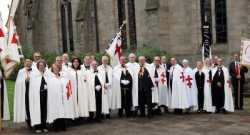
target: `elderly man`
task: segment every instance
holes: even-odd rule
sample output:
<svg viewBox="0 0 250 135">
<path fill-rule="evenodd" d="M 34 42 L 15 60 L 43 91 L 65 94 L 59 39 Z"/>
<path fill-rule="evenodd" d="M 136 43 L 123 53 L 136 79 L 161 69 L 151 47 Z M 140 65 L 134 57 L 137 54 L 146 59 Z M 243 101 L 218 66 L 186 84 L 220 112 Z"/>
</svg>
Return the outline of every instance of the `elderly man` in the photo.
<svg viewBox="0 0 250 135">
<path fill-rule="evenodd" d="M 234 110 L 233 98 L 232 96 L 231 83 L 228 69 L 223 65 L 223 61 L 220 57 L 218 60 L 218 66 L 215 68 L 214 69 L 212 74 L 213 78 L 212 85 L 212 105 L 216 107 L 216 113 L 217 113 L 224 112 L 222 113 L 228 112 L 226 111 L 233 112 Z"/>
<path fill-rule="evenodd" d="M 102 113 L 107 116 L 105 117 L 108 119 L 110 119 L 111 100 L 112 90 L 112 82 L 113 70 L 111 66 L 109 64 L 108 66 L 109 60 L 110 59 L 106 56 L 103 56 L 102 59 L 102 64 L 97 68 L 100 73 L 100 79 L 102 83 L 103 81 L 103 85 L 102 102 L 103 100 L 102 105 Z"/>
<path fill-rule="evenodd" d="M 123 56 L 121 56 L 120 59 L 120 64 L 114 67 L 113 77 L 112 100 L 112 109 L 119 109 L 119 117 L 123 117 L 123 114 L 124 110 L 127 117 L 130 117 L 131 115 L 132 103 L 132 83 L 133 85 L 132 71 L 128 69 L 125 63 L 126 62 L 126 58 Z"/>
<path fill-rule="evenodd" d="M 188 95 L 186 88 L 186 82 L 184 74 L 183 69 L 177 62 L 176 58 L 171 58 L 171 65 L 172 65 L 170 69 L 170 86 L 172 93 L 171 104 L 171 108 L 174 109 L 175 109 L 175 113 L 180 114 L 182 114 L 183 109 L 188 109 L 190 107 L 188 102 L 187 93 Z"/>
<path fill-rule="evenodd" d="M 136 55 L 134 53 L 130 53 L 128 57 L 129 62 L 126 65 L 129 71 L 130 69 L 132 77 L 133 78 L 132 87 L 133 87 L 132 90 L 132 96 L 133 106 L 134 116 L 138 115 L 137 114 L 136 111 L 137 113 L 138 101 L 138 74 L 140 69 L 140 65 L 136 62 Z"/>
<path fill-rule="evenodd" d="M 185 87 L 187 94 L 188 102 L 189 106 L 188 111 L 192 110 L 196 110 L 197 108 L 197 87 L 195 82 L 195 78 L 193 72 L 194 71 L 190 68 L 189 63 L 189 61 L 185 59 L 184 59 L 182 63 L 183 65 L 183 76 L 184 74 L 183 78 L 184 76 Z"/>
<path fill-rule="evenodd" d="M 139 108 L 141 117 L 145 117 L 145 105 L 147 105 L 148 109 L 148 117 L 152 117 L 153 116 L 152 107 L 153 109 L 152 98 L 152 89 L 154 86 L 154 85 L 151 79 L 149 71 L 150 71 L 150 68 L 148 64 L 147 64 L 144 56 L 140 56 L 139 59 L 140 69 L 138 75 L 138 87 L 139 101 L 138 99 L 139 104 Z"/>
<path fill-rule="evenodd" d="M 41 53 L 39 52 L 35 52 L 34 54 L 33 52 L 33 57 L 32 68 L 33 70 L 37 70 L 37 62 L 42 59 Z"/>
<path fill-rule="evenodd" d="M 63 70 L 68 68 L 72 66 L 72 64 L 69 59 L 69 55 L 66 53 L 65 52 L 62 56 L 63 62 L 63 66 L 62 64 Z"/>
<path fill-rule="evenodd" d="M 234 97 L 235 109 L 239 110 L 243 110 L 243 91 L 245 80 L 245 75 L 248 71 L 247 67 L 244 66 L 240 64 L 240 58 L 238 54 L 237 53 L 233 55 L 234 60 L 229 64 L 229 71 L 231 78 L 234 93 Z"/>
<path fill-rule="evenodd" d="M 24 122 L 26 120 L 28 127 L 31 128 L 30 118 L 29 103 L 29 90 L 30 74 L 32 70 L 31 65 L 32 67 L 32 60 L 28 59 L 26 59 L 24 63 L 24 68 L 23 68 L 19 70 L 15 84 L 14 104 L 14 114 L 13 121 L 16 123 Z"/>
</svg>

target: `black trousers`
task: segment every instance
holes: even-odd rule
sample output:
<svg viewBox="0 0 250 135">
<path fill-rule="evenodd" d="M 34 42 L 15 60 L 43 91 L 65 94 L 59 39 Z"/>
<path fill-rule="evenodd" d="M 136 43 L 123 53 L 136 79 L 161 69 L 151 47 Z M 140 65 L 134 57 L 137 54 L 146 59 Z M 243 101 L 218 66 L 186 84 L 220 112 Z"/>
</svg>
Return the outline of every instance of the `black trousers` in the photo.
<svg viewBox="0 0 250 135">
<path fill-rule="evenodd" d="M 151 91 L 140 91 L 139 89 L 139 108 L 141 116 L 145 116 L 145 105 L 147 105 L 148 109 L 148 116 L 152 116 L 153 114 L 153 109 L 152 111 L 153 106 L 152 101 L 152 95 Z"/>
<path fill-rule="evenodd" d="M 232 79 L 232 83 L 234 94 L 234 100 L 235 108 L 238 109 L 243 109 L 244 102 L 243 99 L 243 93 L 244 89 L 243 91 L 244 85 L 244 83 L 240 82 L 240 93 L 238 93 L 238 89 L 239 83 L 237 79 Z"/>
<path fill-rule="evenodd" d="M 31 127 L 30 113 L 29 106 L 29 82 L 26 82 L 25 84 L 26 88 L 25 95 L 25 102 L 26 116 L 26 120 L 28 127 L 32 128 Z"/>
<path fill-rule="evenodd" d="M 40 109 L 41 113 L 41 124 L 35 126 L 35 130 L 38 130 L 47 129 L 46 125 L 47 117 L 47 91 L 44 91 L 40 92 L 40 107 L 41 111 Z"/>
<path fill-rule="evenodd" d="M 66 120 L 64 119 L 56 119 L 53 124 L 53 127 L 55 131 L 65 131 L 66 129 Z"/>
<path fill-rule="evenodd" d="M 204 102 L 204 88 L 200 87 L 202 88 L 198 88 L 198 108 L 199 110 L 203 110 Z"/>
<path fill-rule="evenodd" d="M 129 117 L 131 116 L 132 98 L 132 91 L 131 93 L 132 88 L 121 88 L 121 93 L 122 103 L 122 107 L 123 108 L 119 109 L 119 116 L 122 116 L 123 114 L 123 110 L 125 110 L 126 116 Z"/>
<path fill-rule="evenodd" d="M 102 115 L 102 91 L 101 90 L 99 91 L 95 91 L 96 105 L 96 119 L 99 120 L 101 119 Z"/>
</svg>

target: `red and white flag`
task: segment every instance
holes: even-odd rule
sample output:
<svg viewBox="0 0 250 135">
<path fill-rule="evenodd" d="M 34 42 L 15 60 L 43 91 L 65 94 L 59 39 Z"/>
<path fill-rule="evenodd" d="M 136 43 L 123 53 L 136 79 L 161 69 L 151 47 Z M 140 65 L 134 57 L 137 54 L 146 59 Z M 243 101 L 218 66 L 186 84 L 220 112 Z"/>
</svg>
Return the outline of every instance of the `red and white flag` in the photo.
<svg viewBox="0 0 250 135">
<path fill-rule="evenodd" d="M 118 32 L 114 38 L 112 40 L 110 44 L 108 49 L 106 49 L 107 54 L 110 56 L 111 61 L 110 63 L 112 66 L 113 67 L 119 64 L 120 62 L 120 58 L 122 55 L 122 43 L 121 32 L 122 31 Z"/>
<path fill-rule="evenodd" d="M 3 21 L 0 13 L 0 56 L 4 55 L 3 54 L 3 52 L 6 47 L 7 43 L 5 42 L 7 42 L 5 36 L 4 28 Z"/>
<path fill-rule="evenodd" d="M 16 30 L 16 27 L 13 21 L 13 19 L 9 19 L 8 31 L 6 44 L 7 44 L 3 51 L 3 55 L 2 53 L 1 58 L 2 67 L 3 67 L 6 78 L 8 78 L 15 68 L 20 61 L 20 52 L 19 54 L 20 46 L 18 44 L 18 38 Z"/>
</svg>

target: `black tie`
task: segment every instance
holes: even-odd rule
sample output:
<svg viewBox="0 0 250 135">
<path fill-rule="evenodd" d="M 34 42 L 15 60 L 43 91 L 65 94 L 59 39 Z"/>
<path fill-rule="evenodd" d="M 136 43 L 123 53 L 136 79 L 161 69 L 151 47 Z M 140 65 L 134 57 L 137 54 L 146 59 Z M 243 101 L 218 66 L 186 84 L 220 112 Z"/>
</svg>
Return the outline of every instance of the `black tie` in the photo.
<svg viewBox="0 0 250 135">
<path fill-rule="evenodd" d="M 109 83 L 109 80 L 107 71 L 105 71 L 105 79 L 106 81 L 104 82 Z"/>
<path fill-rule="evenodd" d="M 213 71 L 209 70 L 209 80 L 212 80 L 212 72 Z"/>
<path fill-rule="evenodd" d="M 158 78 L 158 76 L 157 67 L 155 70 L 154 78 Z"/>
</svg>

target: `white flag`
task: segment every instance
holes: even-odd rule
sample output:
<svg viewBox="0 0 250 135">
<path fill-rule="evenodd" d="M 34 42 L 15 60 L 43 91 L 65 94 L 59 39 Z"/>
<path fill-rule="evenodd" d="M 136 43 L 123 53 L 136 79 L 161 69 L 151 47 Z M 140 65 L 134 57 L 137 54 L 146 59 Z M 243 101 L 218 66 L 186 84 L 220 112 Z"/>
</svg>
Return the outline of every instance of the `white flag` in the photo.
<svg viewBox="0 0 250 135">
<path fill-rule="evenodd" d="M 18 38 L 16 30 L 16 27 L 12 19 L 9 20 L 8 35 L 8 40 L 7 38 L 8 43 L 6 47 L 3 51 L 3 54 L 1 58 L 1 62 L 3 67 L 6 78 L 8 78 L 10 75 L 14 70 L 18 63 L 20 63 L 19 47 L 18 42 Z"/>
<path fill-rule="evenodd" d="M 110 65 L 111 63 L 112 66 L 113 67 L 119 64 L 121 62 L 119 61 L 121 56 L 122 56 L 122 41 L 121 36 L 121 32 L 122 31 L 118 32 L 114 38 L 113 38 L 111 43 L 110 43 L 109 47 L 106 51 L 109 56 L 110 56 L 111 61 Z"/>
<path fill-rule="evenodd" d="M 5 36 L 4 28 L 3 21 L 0 13 L 0 55 L 2 58 L 4 51 L 5 47 L 6 49 L 7 42 Z"/>
</svg>

